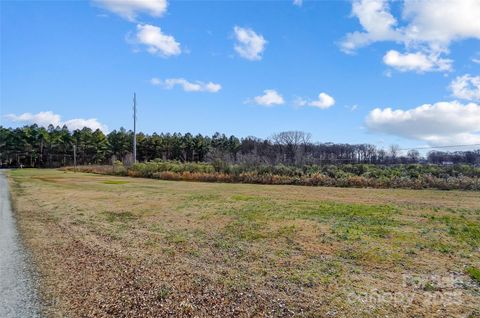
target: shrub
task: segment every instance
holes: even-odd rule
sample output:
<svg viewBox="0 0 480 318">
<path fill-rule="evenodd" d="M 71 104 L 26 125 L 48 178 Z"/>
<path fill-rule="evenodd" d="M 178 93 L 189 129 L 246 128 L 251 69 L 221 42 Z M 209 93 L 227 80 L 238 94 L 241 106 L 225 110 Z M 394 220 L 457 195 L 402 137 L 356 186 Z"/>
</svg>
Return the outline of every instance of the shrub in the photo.
<svg viewBox="0 0 480 318">
<path fill-rule="evenodd" d="M 378 188 L 406 188 L 415 189 L 432 188 L 446 190 L 480 190 L 480 169 L 467 165 L 453 166 L 421 165 L 417 164 L 385 166 L 366 164 L 324 165 L 326 166 L 306 165 L 301 167 L 281 165 L 253 165 L 231 164 L 221 161 L 216 161 L 212 163 L 198 163 L 192 162 L 184 163 L 176 161 L 163 161 L 158 159 L 149 162 L 137 163 L 128 168 L 117 162 L 112 166 L 89 165 L 76 167 L 78 171 L 91 173 L 121 175 L 169 180 L 178 180 L 216 182 L 232 182 L 266 184 L 284 184 L 316 186 L 356 187 L 363 188 L 367 187 Z M 63 170 L 73 170 L 73 167 L 67 167 Z"/>
</svg>

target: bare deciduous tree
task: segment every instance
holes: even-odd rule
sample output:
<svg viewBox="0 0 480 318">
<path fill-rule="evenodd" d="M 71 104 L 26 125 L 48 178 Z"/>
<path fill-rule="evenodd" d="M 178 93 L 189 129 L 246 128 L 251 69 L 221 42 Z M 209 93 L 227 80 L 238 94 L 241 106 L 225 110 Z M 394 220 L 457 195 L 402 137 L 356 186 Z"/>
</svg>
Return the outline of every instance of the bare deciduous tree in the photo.
<svg viewBox="0 0 480 318">
<path fill-rule="evenodd" d="M 419 151 L 415 149 L 412 149 L 408 151 L 407 155 L 408 159 L 412 162 L 418 162 L 420 157 L 420 155 Z"/>
<path fill-rule="evenodd" d="M 300 131 L 287 131 L 285 132 L 281 132 L 273 135 L 272 138 L 273 143 L 278 146 L 283 151 L 286 162 L 291 163 L 301 163 L 298 161 L 301 161 L 303 156 L 302 155 L 305 151 L 305 149 L 311 138 L 311 134 Z"/>
</svg>

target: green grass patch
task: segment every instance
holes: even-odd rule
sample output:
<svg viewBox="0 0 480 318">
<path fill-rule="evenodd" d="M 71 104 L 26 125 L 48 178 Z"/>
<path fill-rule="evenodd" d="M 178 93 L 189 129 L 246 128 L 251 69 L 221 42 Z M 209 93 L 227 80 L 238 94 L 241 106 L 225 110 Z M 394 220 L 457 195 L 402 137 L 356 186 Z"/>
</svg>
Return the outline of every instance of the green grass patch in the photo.
<svg viewBox="0 0 480 318">
<path fill-rule="evenodd" d="M 256 196 L 248 195 L 237 194 L 232 196 L 231 199 L 235 201 L 256 201 L 260 199 L 260 198 Z"/>
<path fill-rule="evenodd" d="M 233 222 L 226 226 L 225 231 L 225 235 L 231 238 L 238 240 L 242 240 L 251 241 L 260 239 L 268 237 L 268 234 L 264 230 L 264 223 L 247 220 L 238 220 Z"/>
<path fill-rule="evenodd" d="M 440 222 L 444 224 L 444 229 L 448 234 L 456 239 L 456 240 L 467 244 L 474 248 L 478 247 L 480 244 L 480 224 L 464 217 L 460 216 L 443 216 L 432 219 L 432 221 Z"/>
<path fill-rule="evenodd" d="M 101 182 L 104 184 L 125 184 L 129 183 L 128 181 L 120 180 L 106 180 Z"/>
<path fill-rule="evenodd" d="M 169 231 L 165 236 L 166 241 L 173 244 L 182 244 L 187 242 L 188 240 L 188 236 L 186 232 L 182 231 L 181 231 L 171 230 L 173 231 Z"/>
<path fill-rule="evenodd" d="M 125 222 L 132 221 L 138 219 L 138 217 L 132 213 L 128 211 L 117 212 L 109 211 L 105 211 L 101 213 L 105 216 L 105 217 L 107 221 L 111 223 L 116 222 Z"/>
<path fill-rule="evenodd" d="M 478 283 L 480 283 L 480 269 L 472 266 L 470 267 L 468 267 L 466 271 L 469 276 Z"/>
<path fill-rule="evenodd" d="M 340 262 L 332 260 L 323 260 L 318 258 L 316 259 L 311 259 L 306 263 L 296 268 L 286 272 L 286 278 L 291 282 L 304 287 L 313 287 L 319 284 L 329 284 L 340 278 L 343 272 L 343 267 Z"/>
<path fill-rule="evenodd" d="M 188 196 L 187 200 L 194 201 L 213 201 L 218 200 L 222 197 L 218 194 L 212 193 L 208 193 L 204 194 L 195 194 Z"/>
<path fill-rule="evenodd" d="M 263 233 L 259 233 L 259 227 L 258 223 L 267 222 L 276 219 L 284 220 L 301 219 L 311 220 L 322 223 L 328 223 L 332 225 L 332 230 L 337 237 L 343 240 L 355 240 L 360 239 L 365 236 L 369 236 L 379 238 L 389 238 L 392 228 L 400 224 L 392 217 L 398 212 L 398 208 L 388 205 L 378 205 L 352 204 L 320 201 L 302 201 L 298 200 L 286 202 L 280 201 L 265 200 L 261 198 L 249 197 L 233 197 L 239 205 L 223 209 L 223 213 L 237 218 L 238 222 L 234 225 L 235 231 L 245 233 L 239 237 L 262 238 Z M 294 232 L 294 229 L 289 229 L 290 232 Z"/>
</svg>

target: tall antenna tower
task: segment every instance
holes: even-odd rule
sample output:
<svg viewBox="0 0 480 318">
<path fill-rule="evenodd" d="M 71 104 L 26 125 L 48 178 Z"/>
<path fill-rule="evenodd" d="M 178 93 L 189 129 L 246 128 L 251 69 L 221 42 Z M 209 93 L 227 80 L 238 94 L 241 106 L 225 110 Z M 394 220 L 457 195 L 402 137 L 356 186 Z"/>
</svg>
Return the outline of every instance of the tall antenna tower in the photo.
<svg viewBox="0 0 480 318">
<path fill-rule="evenodd" d="M 136 153 L 137 155 L 136 146 L 136 118 L 137 120 L 136 113 L 136 94 L 134 91 L 133 102 L 133 114 L 134 126 L 133 145 L 133 163 L 136 163 L 137 161 L 136 157 L 137 159 Z"/>
</svg>

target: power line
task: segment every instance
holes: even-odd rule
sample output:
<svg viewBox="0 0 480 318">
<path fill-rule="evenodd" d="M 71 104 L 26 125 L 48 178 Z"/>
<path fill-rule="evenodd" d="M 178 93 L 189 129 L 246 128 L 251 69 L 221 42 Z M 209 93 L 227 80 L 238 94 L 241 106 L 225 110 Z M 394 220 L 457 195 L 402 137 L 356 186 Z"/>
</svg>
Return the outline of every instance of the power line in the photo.
<svg viewBox="0 0 480 318">
<path fill-rule="evenodd" d="M 433 149 L 437 149 L 441 148 L 441 149 L 446 148 L 450 148 L 469 147 L 475 147 L 480 146 L 480 144 L 471 144 L 467 145 L 466 144 L 462 145 L 451 145 L 439 146 L 421 147 L 416 147 L 408 148 L 398 149 L 399 151 L 414 150 L 424 150 Z"/>
<path fill-rule="evenodd" d="M 417 147 L 407 148 L 397 149 L 398 151 L 419 150 L 428 150 L 428 149 L 432 150 L 440 148 L 448 148 L 469 147 L 475 147 L 480 146 L 480 144 L 464 144 L 462 145 L 449 145 L 433 147 Z M 316 158 L 322 161 L 329 161 L 333 162 L 344 161 L 349 161 L 353 162 L 357 161 L 359 162 L 364 161 L 368 161 L 368 159 L 350 158 Z"/>
<path fill-rule="evenodd" d="M 480 144 L 460 144 L 458 145 L 454 145 L 434 146 L 414 147 L 396 149 L 397 151 L 418 150 L 427 150 L 431 149 L 431 150 L 435 149 L 448 148 L 472 147 L 480 147 Z M 339 143 L 341 144 L 331 143 L 317 143 L 314 145 L 327 146 L 341 146 L 345 145 L 352 146 L 359 146 L 366 145 L 364 144 L 347 144 Z M 365 144 L 367 145 L 371 145 L 373 144 Z M 394 143 L 393 146 L 395 145 Z"/>
</svg>

